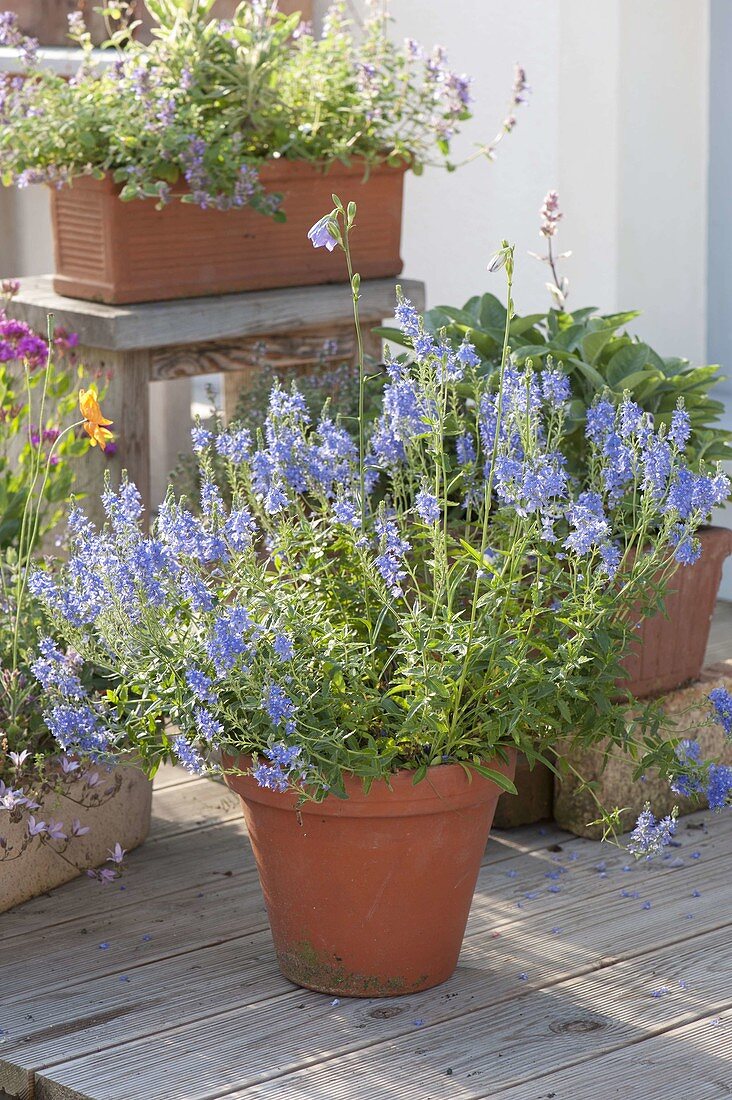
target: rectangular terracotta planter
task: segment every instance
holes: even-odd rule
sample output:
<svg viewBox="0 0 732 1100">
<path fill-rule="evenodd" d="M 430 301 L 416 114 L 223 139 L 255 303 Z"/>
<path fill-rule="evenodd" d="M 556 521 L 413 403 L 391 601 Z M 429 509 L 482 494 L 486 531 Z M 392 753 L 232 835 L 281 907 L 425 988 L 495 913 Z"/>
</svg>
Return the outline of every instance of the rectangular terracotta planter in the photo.
<svg viewBox="0 0 732 1100">
<path fill-rule="evenodd" d="M 33 843 L 19 859 L 0 861 L 0 913 L 75 878 L 88 868 L 103 866 L 117 841 L 128 851 L 142 844 L 149 832 L 153 784 L 142 771 L 135 767 L 125 766 L 110 774 L 108 780 L 102 772 L 103 786 L 109 786 L 119 774 L 121 778 L 120 790 L 112 797 L 95 807 L 84 807 L 61 796 L 50 795 L 35 816 L 46 819 L 52 817 L 68 825 L 75 817 L 91 831 L 72 842 L 65 852 L 65 859 L 52 850 L 53 845 Z M 19 847 L 25 834 L 26 824 L 22 821 L 1 829 L 10 846 Z M 68 790 L 74 797 L 82 784 L 75 784 Z"/>
<path fill-rule="evenodd" d="M 679 567 L 670 582 L 665 601 L 666 614 L 659 613 L 642 620 L 638 636 L 623 664 L 627 677 L 618 685 L 638 698 L 675 690 L 683 684 L 696 680 L 700 676 L 725 559 L 732 553 L 732 531 L 718 527 L 706 527 L 699 532 L 702 548 L 701 558 L 693 565 Z"/>
<path fill-rule="evenodd" d="M 306 235 L 313 223 L 332 209 L 332 193 L 359 206 L 352 242 L 354 266 L 363 279 L 394 277 L 401 272 L 400 245 L 404 168 L 378 167 L 365 180 L 363 165 L 334 165 L 326 172 L 310 163 L 281 161 L 265 165 L 259 175 L 267 190 L 282 193 L 287 222 L 281 223 L 247 208 L 224 211 L 209 210 L 175 200 L 159 211 L 152 199 L 120 202 L 119 188 L 108 175 L 103 180 L 80 176 L 69 186 L 52 190 L 52 214 L 56 263 L 55 291 L 67 296 L 113 304 L 153 301 L 282 287 L 348 281 L 342 251 L 315 250 Z"/>
</svg>

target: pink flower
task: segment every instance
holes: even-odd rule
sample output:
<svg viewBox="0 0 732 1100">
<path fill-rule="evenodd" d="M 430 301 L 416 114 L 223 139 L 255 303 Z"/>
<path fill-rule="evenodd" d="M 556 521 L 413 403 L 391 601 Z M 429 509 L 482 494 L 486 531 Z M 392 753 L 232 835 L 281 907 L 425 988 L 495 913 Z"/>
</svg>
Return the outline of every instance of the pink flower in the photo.
<svg viewBox="0 0 732 1100">
<path fill-rule="evenodd" d="M 53 819 L 49 819 L 47 830 L 49 838 L 56 840 L 64 840 L 68 839 L 67 834 L 63 831 L 64 827 L 62 822 L 58 822 Z"/>
<path fill-rule="evenodd" d="M 337 232 L 337 224 L 334 219 L 335 210 L 331 213 L 324 216 L 312 226 L 307 235 L 315 248 L 325 247 L 329 251 L 333 251 L 338 243 L 336 236 Z M 334 229 L 331 233 L 331 225 Z"/>
<path fill-rule="evenodd" d="M 36 821 L 33 815 L 30 815 L 28 819 L 28 832 L 29 836 L 38 836 L 45 832 L 46 828 L 46 823 L 43 821 Z"/>
</svg>

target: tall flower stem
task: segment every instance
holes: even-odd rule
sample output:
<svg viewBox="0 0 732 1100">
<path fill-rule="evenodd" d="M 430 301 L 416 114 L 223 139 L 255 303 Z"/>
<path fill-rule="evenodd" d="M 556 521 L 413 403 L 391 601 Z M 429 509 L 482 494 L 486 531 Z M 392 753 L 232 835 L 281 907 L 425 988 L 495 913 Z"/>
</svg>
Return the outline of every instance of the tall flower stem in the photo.
<svg viewBox="0 0 732 1100">
<path fill-rule="evenodd" d="M 496 406 L 496 417 L 489 472 L 484 491 L 484 509 L 480 553 L 485 554 L 490 516 L 495 465 L 498 451 L 503 407 L 504 378 L 508 359 L 511 320 L 513 315 L 512 284 L 514 261 L 514 249 L 504 240 L 501 251 L 503 255 L 507 278 L 507 304 Z M 471 605 L 471 614 L 466 649 L 456 694 L 451 725 L 452 734 L 458 721 L 463 693 L 471 652 L 480 586 L 480 570 L 476 570 L 476 574 Z"/>
<path fill-rule="evenodd" d="M 355 215 L 355 204 L 350 202 L 344 216 L 344 223 L 342 240 L 352 294 L 353 315 L 356 335 L 359 376 L 359 394 L 358 417 L 360 496 L 361 528 L 364 529 L 366 512 L 365 475 L 365 434 L 364 411 L 365 371 L 363 340 L 360 321 L 359 304 L 360 275 L 353 270 L 349 236 Z"/>
</svg>

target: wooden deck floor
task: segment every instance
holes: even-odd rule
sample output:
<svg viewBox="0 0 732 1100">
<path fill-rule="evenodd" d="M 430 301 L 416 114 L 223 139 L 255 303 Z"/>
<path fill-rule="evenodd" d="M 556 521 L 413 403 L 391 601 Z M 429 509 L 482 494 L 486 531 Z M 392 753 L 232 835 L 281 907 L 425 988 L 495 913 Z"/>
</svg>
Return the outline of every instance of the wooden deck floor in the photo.
<svg viewBox="0 0 732 1100">
<path fill-rule="evenodd" d="M 693 1100 L 715 1100 L 732 1094 L 732 815 L 696 814 L 682 820 L 676 845 L 657 863 L 635 864 L 616 849 L 571 837 L 550 825 L 494 834 L 487 847 L 458 972 L 448 984 L 423 994 L 387 1000 L 341 1000 L 297 989 L 280 977 L 273 957 L 264 908 L 237 803 L 224 787 L 169 768 L 156 782 L 153 834 L 143 848 L 131 855 L 123 886 L 100 888 L 83 878 L 0 917 L 0 1095 L 36 1100 L 467 1100 L 500 1096 L 510 1100 L 663 1100 L 681 1094 Z M 731 656 L 732 608 L 721 608 L 710 647 L 710 659 Z"/>
</svg>

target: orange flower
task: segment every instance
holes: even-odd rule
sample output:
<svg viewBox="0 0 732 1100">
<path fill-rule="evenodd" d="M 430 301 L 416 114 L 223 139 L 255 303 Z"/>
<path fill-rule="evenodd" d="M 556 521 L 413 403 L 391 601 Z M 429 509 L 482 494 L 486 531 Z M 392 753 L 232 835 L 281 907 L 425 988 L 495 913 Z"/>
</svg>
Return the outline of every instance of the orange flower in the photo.
<svg viewBox="0 0 732 1100">
<path fill-rule="evenodd" d="M 81 389 L 79 393 L 79 404 L 84 420 L 83 428 L 90 437 L 92 446 L 99 445 L 101 450 L 105 450 L 107 442 L 113 438 L 113 434 L 105 427 L 113 422 L 103 417 L 99 403 L 96 385 L 92 384 L 88 390 Z"/>
</svg>

